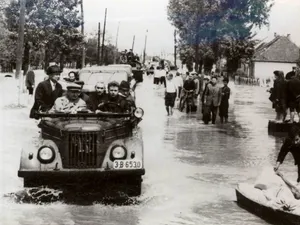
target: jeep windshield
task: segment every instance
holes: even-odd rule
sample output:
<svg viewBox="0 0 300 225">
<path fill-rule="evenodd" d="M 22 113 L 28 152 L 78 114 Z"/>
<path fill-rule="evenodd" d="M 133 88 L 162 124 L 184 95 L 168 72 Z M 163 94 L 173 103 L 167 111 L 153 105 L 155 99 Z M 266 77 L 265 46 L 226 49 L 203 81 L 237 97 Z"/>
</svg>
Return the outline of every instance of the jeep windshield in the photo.
<svg viewBox="0 0 300 225">
<path fill-rule="evenodd" d="M 84 82 L 83 91 L 87 91 L 90 92 L 94 91 L 94 88 L 97 82 L 103 82 L 107 85 L 108 83 L 112 81 L 116 81 L 120 84 L 123 80 L 127 81 L 128 80 L 128 76 L 126 72 L 111 72 L 91 71 L 82 71 L 84 72 L 80 73 L 80 80 Z"/>
</svg>

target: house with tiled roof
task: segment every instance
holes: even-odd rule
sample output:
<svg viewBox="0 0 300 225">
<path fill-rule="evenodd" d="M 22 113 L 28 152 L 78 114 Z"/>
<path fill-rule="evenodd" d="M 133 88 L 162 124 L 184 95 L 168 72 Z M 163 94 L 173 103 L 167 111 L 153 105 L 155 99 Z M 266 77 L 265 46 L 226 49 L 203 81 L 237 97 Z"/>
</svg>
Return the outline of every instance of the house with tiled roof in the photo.
<svg viewBox="0 0 300 225">
<path fill-rule="evenodd" d="M 280 70 L 284 72 L 285 74 L 291 71 L 293 67 L 297 66 L 297 62 L 299 62 L 300 56 L 300 48 L 294 43 L 290 40 L 290 35 L 284 36 L 279 35 L 275 34 L 275 36 L 273 40 L 267 43 L 260 43 L 257 47 L 254 55 L 251 61 L 250 70 L 250 76 L 257 78 L 261 78 L 265 79 L 268 78 L 273 77 L 273 71 Z"/>
</svg>

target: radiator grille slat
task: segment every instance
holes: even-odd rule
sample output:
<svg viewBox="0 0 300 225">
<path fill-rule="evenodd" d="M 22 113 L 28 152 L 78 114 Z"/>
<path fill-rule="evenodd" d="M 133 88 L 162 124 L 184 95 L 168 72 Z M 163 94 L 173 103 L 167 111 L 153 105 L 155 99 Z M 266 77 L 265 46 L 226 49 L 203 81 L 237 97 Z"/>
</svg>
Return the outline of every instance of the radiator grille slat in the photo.
<svg viewBox="0 0 300 225">
<path fill-rule="evenodd" d="M 88 132 L 84 133 L 69 133 L 68 141 L 69 157 L 69 165 L 66 167 L 73 168 L 96 168 L 97 166 L 97 147 L 98 137 L 96 132 Z"/>
</svg>

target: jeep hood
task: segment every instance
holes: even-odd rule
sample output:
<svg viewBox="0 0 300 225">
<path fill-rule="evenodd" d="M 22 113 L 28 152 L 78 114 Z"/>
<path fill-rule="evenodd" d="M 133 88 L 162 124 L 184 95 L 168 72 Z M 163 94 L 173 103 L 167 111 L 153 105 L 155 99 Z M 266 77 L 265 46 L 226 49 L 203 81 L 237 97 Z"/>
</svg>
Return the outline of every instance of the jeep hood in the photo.
<svg viewBox="0 0 300 225">
<path fill-rule="evenodd" d="M 117 119 L 103 120 L 95 120 L 85 119 L 87 120 L 81 119 L 69 120 L 65 121 L 58 119 L 54 119 L 52 120 L 48 120 L 44 122 L 49 126 L 54 127 L 61 130 L 73 132 L 76 131 L 82 132 L 95 131 L 99 131 L 108 129 L 116 126 L 120 126 L 121 125 L 123 120 L 121 119 L 115 120 Z"/>
</svg>

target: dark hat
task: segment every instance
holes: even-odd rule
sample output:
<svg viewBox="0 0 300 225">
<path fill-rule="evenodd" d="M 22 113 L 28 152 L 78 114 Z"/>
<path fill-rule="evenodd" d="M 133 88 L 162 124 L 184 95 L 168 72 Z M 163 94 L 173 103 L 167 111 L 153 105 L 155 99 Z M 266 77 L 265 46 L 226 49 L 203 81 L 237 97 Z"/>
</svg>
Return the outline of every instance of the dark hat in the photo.
<svg viewBox="0 0 300 225">
<path fill-rule="evenodd" d="M 55 65 L 51 66 L 49 66 L 46 71 L 47 75 L 53 75 L 58 74 L 58 75 L 62 73 L 62 72 L 59 66 Z"/>
<path fill-rule="evenodd" d="M 81 91 L 81 86 L 77 84 L 73 83 L 67 85 L 67 90 L 70 91 Z"/>
<path fill-rule="evenodd" d="M 223 80 L 223 82 L 227 82 L 228 84 L 229 80 L 229 79 L 225 77 Z"/>
<path fill-rule="evenodd" d="M 120 89 L 128 89 L 129 91 L 130 87 L 130 86 L 128 82 L 124 81 L 122 81 L 120 85 Z"/>
</svg>

